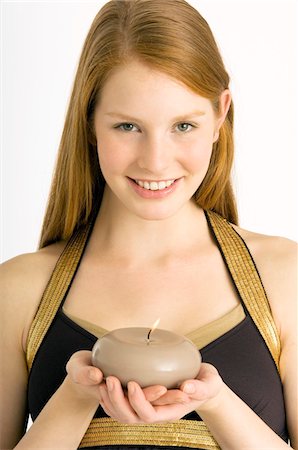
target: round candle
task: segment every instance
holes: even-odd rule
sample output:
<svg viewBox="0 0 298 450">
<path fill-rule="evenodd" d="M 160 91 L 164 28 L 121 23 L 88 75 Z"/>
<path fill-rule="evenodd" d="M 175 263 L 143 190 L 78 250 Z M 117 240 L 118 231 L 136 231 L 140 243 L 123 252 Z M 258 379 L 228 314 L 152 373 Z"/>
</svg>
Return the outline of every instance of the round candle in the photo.
<svg viewBox="0 0 298 450">
<path fill-rule="evenodd" d="M 92 351 L 92 364 L 100 369 L 103 373 L 105 378 L 112 375 L 119 379 L 123 387 L 126 387 L 128 381 L 136 381 L 142 387 L 153 385 L 162 385 L 168 388 L 176 388 L 184 381 L 188 379 L 194 379 L 198 374 L 201 363 L 201 356 L 197 348 L 189 339 L 169 331 L 161 329 L 151 330 L 147 328 L 123 328 L 114 330 L 106 334 L 97 340 Z"/>
</svg>

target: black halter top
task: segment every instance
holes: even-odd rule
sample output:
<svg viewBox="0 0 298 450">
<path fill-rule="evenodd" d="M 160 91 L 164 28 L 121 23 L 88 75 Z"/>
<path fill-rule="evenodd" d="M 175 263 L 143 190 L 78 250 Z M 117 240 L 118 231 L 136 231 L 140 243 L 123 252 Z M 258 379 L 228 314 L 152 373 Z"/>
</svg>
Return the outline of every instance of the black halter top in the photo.
<svg viewBox="0 0 298 450">
<path fill-rule="evenodd" d="M 245 319 L 230 330 L 200 350 L 203 361 L 213 364 L 218 370 L 225 383 L 267 424 L 284 440 L 288 441 L 283 393 L 278 367 L 280 350 L 280 344 L 276 327 L 273 321 L 267 297 L 258 272 L 249 250 L 243 240 L 226 220 L 214 212 L 206 211 L 205 215 L 210 229 L 224 260 L 245 312 Z M 70 239 L 58 261 L 44 293 L 29 332 L 27 344 L 27 362 L 29 371 L 28 392 L 29 411 L 33 421 L 63 381 L 66 375 L 65 365 L 73 353 L 80 350 L 91 350 L 98 338 L 66 316 L 61 310 L 79 265 L 92 230 L 91 223 L 76 231 Z M 206 449 L 216 449 L 220 448 L 204 423 L 195 411 L 175 422 L 156 424 L 133 425 L 120 423 L 112 419 L 99 407 L 78 448 L 101 449 L 187 449 L 191 448 Z"/>
</svg>

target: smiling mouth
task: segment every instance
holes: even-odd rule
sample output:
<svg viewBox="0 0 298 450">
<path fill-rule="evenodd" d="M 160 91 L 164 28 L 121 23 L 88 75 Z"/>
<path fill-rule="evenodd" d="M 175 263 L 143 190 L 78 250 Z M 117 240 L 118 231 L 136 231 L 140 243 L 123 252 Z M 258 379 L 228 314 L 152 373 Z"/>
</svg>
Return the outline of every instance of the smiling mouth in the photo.
<svg viewBox="0 0 298 450">
<path fill-rule="evenodd" d="M 176 181 L 175 179 L 163 181 L 146 181 L 134 179 L 130 179 L 134 182 L 141 187 L 147 190 L 155 191 L 159 190 L 160 191 L 165 189 L 169 187 Z"/>
</svg>

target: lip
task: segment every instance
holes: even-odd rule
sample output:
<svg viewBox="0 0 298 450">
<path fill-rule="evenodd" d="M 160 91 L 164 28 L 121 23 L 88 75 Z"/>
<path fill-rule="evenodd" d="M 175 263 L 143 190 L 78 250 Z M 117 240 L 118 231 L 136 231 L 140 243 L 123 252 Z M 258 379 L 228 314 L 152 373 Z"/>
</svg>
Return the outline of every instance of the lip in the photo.
<svg viewBox="0 0 298 450">
<path fill-rule="evenodd" d="M 179 178 L 175 180 L 173 184 L 166 188 L 162 190 L 148 190 L 140 186 L 132 179 L 128 177 L 127 178 L 130 185 L 136 193 L 137 194 L 141 197 L 147 199 L 161 199 L 169 195 L 175 191 L 179 185 L 182 179 L 183 178 Z M 140 181 L 150 181 L 148 180 L 143 180 L 137 179 Z M 165 181 L 167 180 L 163 180 L 161 181 Z M 149 180 L 152 181 L 154 180 Z"/>
<path fill-rule="evenodd" d="M 136 180 L 144 182 L 154 182 L 159 183 L 157 182 L 166 181 L 164 182 L 168 181 L 176 180 L 178 179 L 173 178 L 158 180 L 151 180 L 147 179 L 135 178 L 136 179 L 129 178 L 134 181 L 135 180 Z"/>
</svg>

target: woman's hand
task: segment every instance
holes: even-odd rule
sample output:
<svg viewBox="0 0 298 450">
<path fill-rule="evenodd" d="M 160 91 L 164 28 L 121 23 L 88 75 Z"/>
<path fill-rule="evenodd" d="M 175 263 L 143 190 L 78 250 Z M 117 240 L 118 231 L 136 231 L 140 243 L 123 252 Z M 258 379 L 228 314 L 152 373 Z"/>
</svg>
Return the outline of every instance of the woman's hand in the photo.
<svg viewBox="0 0 298 450">
<path fill-rule="evenodd" d="M 157 423 L 167 421 L 175 421 L 195 410 L 200 410 L 207 409 L 216 404 L 216 400 L 224 384 L 216 369 L 210 364 L 203 363 L 197 379 L 184 381 L 179 389 L 164 391 L 164 395 L 160 388 L 160 396 L 154 400 L 154 392 L 157 396 L 158 391 L 156 386 L 143 389 L 135 382 L 131 381 L 128 383 L 127 396 L 123 391 L 119 380 L 115 377 L 111 376 L 107 378 L 106 383 L 102 383 L 99 387 L 100 395 L 100 403 L 106 414 L 120 422 L 125 423 Z M 188 389 L 192 386 L 193 392 Z"/>
<path fill-rule="evenodd" d="M 91 358 L 92 352 L 83 350 L 75 353 L 71 356 L 66 366 L 67 375 L 64 382 L 70 390 L 72 390 L 74 395 L 79 397 L 83 401 L 96 401 L 99 405 L 100 399 L 99 385 L 103 380 L 103 374 L 99 369 L 93 366 Z"/>
<path fill-rule="evenodd" d="M 103 381 L 103 373 L 97 368 L 92 365 L 92 358 L 91 360 L 92 351 L 79 351 L 73 354 L 69 360 L 66 366 L 67 375 L 64 382 L 73 393 L 81 399 L 86 401 L 93 400 L 97 401 L 99 405 L 103 400 L 101 395 L 102 389 L 100 385 Z M 168 390 L 163 386 L 158 385 L 156 386 L 151 386 L 143 390 L 143 394 L 148 402 L 153 402 L 162 397 Z M 120 386 L 121 392 L 122 390 L 119 380 L 117 378 L 113 377 Z"/>
</svg>

